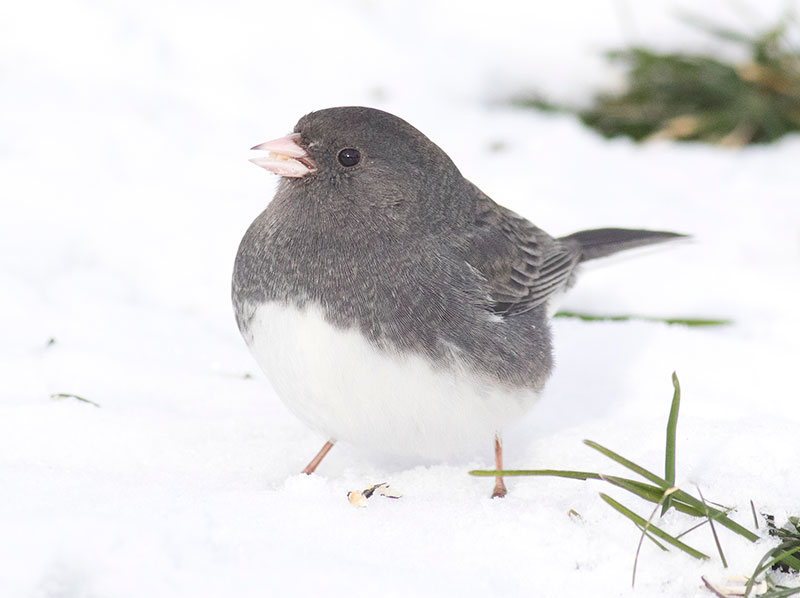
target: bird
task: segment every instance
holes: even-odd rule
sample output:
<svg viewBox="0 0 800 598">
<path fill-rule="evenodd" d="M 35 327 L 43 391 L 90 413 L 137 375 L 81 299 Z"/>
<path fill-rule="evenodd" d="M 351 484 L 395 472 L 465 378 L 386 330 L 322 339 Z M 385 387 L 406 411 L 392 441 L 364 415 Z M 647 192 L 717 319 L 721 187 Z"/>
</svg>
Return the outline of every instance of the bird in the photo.
<svg viewBox="0 0 800 598">
<path fill-rule="evenodd" d="M 581 263 L 632 248 L 677 239 L 684 235 L 665 231 L 601 228 L 554 238 L 519 214 L 499 205 L 466 178 L 441 148 L 403 119 L 372 107 L 346 106 L 317 110 L 302 117 L 289 135 L 255 146 L 254 164 L 280 177 L 274 196 L 245 232 L 236 254 L 232 279 L 232 301 L 237 324 L 244 340 L 280 399 L 302 422 L 329 440 L 301 472 L 312 474 L 337 440 L 380 454 L 442 459 L 457 455 L 493 439 L 496 470 L 502 471 L 502 429 L 528 411 L 540 396 L 554 365 L 549 304 L 574 283 Z M 491 497 L 503 497 L 508 492 L 502 476 L 497 476 Z"/>
</svg>

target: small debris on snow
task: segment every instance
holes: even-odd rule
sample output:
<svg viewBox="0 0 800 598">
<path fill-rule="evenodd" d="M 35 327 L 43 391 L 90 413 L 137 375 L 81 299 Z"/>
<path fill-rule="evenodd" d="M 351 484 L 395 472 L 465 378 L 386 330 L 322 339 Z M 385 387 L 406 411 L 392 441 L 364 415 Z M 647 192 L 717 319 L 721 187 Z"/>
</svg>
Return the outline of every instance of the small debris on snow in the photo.
<svg viewBox="0 0 800 598">
<path fill-rule="evenodd" d="M 402 494 L 392 488 L 386 483 L 379 483 L 368 488 L 362 491 L 351 491 L 347 493 L 348 500 L 355 507 L 367 507 L 367 501 L 373 494 L 377 494 L 389 498 L 397 499 L 402 497 Z"/>
<path fill-rule="evenodd" d="M 347 493 L 348 500 L 351 504 L 356 507 L 367 507 L 367 499 L 362 492 L 358 491 L 351 491 Z"/>
<path fill-rule="evenodd" d="M 744 576 L 736 576 L 727 579 L 725 586 L 715 586 L 708 581 L 705 577 L 701 578 L 707 588 L 718 596 L 727 597 L 744 596 L 746 588 L 750 578 Z M 765 580 L 753 583 L 749 596 L 759 596 L 765 594 L 769 588 Z"/>
<path fill-rule="evenodd" d="M 392 488 L 388 484 L 385 483 L 374 486 L 371 490 L 382 496 L 394 499 L 398 499 L 402 497 L 402 494 L 398 491 Z"/>
</svg>

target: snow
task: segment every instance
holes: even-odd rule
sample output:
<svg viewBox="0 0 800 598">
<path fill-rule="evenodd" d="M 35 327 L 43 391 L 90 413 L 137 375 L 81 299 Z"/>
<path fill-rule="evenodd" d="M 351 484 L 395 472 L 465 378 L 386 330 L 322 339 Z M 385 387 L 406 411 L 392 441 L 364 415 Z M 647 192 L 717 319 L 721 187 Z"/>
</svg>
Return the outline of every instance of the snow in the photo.
<svg viewBox="0 0 800 598">
<path fill-rule="evenodd" d="M 647 516 L 651 508 L 602 483 L 542 478 L 510 478 L 508 498 L 490 501 L 491 480 L 467 476 L 468 469 L 491 467 L 491 438 L 484 453 L 438 463 L 387 459 L 338 444 L 312 477 L 297 473 L 325 441 L 301 426 L 276 399 L 237 332 L 229 303 L 229 279 L 235 249 L 246 227 L 269 200 L 275 183 L 247 161 L 247 147 L 286 133 L 304 112 L 333 105 L 367 104 L 397 113 L 425 132 L 489 195 L 556 235 L 599 226 L 651 227 L 691 233 L 693 241 L 597 263 L 564 299 L 563 308 L 603 313 L 732 318 L 730 328 L 692 329 L 647 322 L 593 323 L 559 320 L 555 324 L 557 369 L 537 407 L 505 435 L 506 465 L 511 468 L 562 468 L 622 472 L 580 442 L 588 437 L 660 472 L 673 369 L 678 371 L 684 391 L 678 431 L 678 484 L 739 509 L 732 517 L 750 526 L 749 500 L 779 521 L 800 510 L 800 478 L 797 474 L 800 257 L 799 137 L 736 151 L 701 146 L 603 141 L 571 118 L 513 110 L 498 100 L 531 88 L 577 104 L 588 101 L 593 90 L 620 81 L 597 56 L 601 49 L 642 39 L 660 48 L 693 47 L 734 54 L 675 21 L 675 2 L 508 2 L 496 11 L 479 2 L 363 2 L 136 2 L 8 3 L 0 20 L 0 380 L 0 596 L 7 597 L 339 596 L 374 591 L 386 596 L 628 595 L 638 531 L 597 497 L 602 490 Z M 771 542 L 748 543 L 723 529 L 721 536 L 730 567 L 643 545 L 636 596 L 707 596 L 699 576 L 715 581 L 750 572 Z M 703 3 L 703 13 L 750 30 L 799 3 L 771 1 L 747 9 L 718 0 Z M 405 493 L 400 500 L 372 497 L 366 510 L 351 507 L 345 493 L 385 481 Z M 713 540 L 705 527 L 689 535 L 691 545 L 713 555 Z M 674 531 L 690 525 L 672 511 L 662 525 Z M 55 393 L 73 393 L 101 405 L 51 397 Z"/>
</svg>

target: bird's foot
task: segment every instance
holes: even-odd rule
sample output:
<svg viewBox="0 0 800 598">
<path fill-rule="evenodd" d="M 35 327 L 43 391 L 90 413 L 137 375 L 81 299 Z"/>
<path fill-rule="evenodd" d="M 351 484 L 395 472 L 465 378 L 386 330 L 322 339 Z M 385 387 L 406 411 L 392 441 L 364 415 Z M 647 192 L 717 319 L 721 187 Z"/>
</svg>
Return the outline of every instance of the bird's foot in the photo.
<svg viewBox="0 0 800 598">
<path fill-rule="evenodd" d="M 322 448 L 306 467 L 302 471 L 301 473 L 308 475 L 312 474 L 322 460 L 332 448 L 335 442 L 334 440 L 329 440 L 324 444 Z"/>
<path fill-rule="evenodd" d="M 503 478 L 498 477 L 493 491 L 491 497 L 492 498 L 501 498 L 505 497 L 507 493 L 507 489 L 504 483 Z"/>
</svg>

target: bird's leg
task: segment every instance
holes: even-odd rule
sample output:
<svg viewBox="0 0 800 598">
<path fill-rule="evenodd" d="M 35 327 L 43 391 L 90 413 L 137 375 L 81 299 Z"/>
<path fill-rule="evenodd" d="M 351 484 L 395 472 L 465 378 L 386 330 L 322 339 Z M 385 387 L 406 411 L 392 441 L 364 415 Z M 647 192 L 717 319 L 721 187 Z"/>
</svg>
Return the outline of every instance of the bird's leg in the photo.
<svg viewBox="0 0 800 598">
<path fill-rule="evenodd" d="M 498 432 L 495 436 L 495 458 L 496 470 L 503 470 L 502 453 L 502 443 Z M 497 476 L 495 486 L 491 497 L 493 498 L 504 497 L 508 493 L 502 476 Z"/>
<path fill-rule="evenodd" d="M 334 440 L 328 440 L 323 446 L 320 450 L 315 456 L 301 472 L 308 475 L 312 474 L 323 459 L 331 449 L 336 441 Z"/>
</svg>

